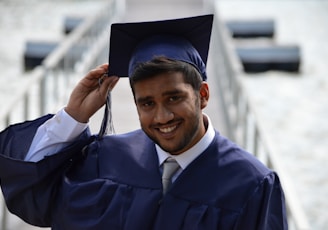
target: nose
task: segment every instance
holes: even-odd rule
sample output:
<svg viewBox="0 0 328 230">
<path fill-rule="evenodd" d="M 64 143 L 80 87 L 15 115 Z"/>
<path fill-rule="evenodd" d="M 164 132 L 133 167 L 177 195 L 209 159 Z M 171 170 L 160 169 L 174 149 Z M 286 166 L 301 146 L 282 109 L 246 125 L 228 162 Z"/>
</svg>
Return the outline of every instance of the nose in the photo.
<svg viewBox="0 0 328 230">
<path fill-rule="evenodd" d="M 161 124 L 165 124 L 174 119 L 174 113 L 169 109 L 165 106 L 163 105 L 159 105 L 156 110 L 155 114 L 154 119 L 155 122 Z"/>
</svg>

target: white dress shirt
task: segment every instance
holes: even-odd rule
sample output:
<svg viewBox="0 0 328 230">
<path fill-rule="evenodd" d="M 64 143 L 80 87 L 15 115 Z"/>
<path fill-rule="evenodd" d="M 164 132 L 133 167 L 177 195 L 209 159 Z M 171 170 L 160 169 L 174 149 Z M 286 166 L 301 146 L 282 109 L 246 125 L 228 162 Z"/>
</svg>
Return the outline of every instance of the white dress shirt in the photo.
<svg viewBox="0 0 328 230">
<path fill-rule="evenodd" d="M 48 120 L 42 125 L 38 129 L 35 135 L 29 150 L 25 158 L 25 162 L 26 161 L 36 162 L 44 158 L 44 156 L 48 156 L 53 154 L 64 147 L 68 145 L 72 142 L 88 127 L 88 123 L 80 123 L 67 114 L 64 109 L 61 109 L 55 116 Z"/>
<path fill-rule="evenodd" d="M 172 178 L 172 181 L 176 181 L 175 180 L 188 165 L 194 160 L 210 145 L 214 138 L 215 134 L 215 132 L 211 122 L 209 118 L 205 113 L 204 116 L 207 121 L 207 129 L 205 135 L 203 136 L 199 142 L 198 142 L 192 147 L 186 151 L 178 155 L 172 155 L 169 153 L 163 150 L 160 146 L 156 145 L 156 149 L 158 156 L 159 162 L 159 166 L 162 166 L 163 162 L 169 157 L 171 157 L 175 159 L 181 168 L 176 172 Z"/>
</svg>

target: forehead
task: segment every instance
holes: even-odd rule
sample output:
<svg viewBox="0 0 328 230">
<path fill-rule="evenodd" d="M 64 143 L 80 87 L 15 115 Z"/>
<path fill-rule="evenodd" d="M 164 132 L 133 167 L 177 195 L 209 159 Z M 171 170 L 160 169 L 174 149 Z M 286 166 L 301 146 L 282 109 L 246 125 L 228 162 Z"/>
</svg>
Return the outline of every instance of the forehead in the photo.
<svg viewBox="0 0 328 230">
<path fill-rule="evenodd" d="M 182 73 L 178 72 L 170 72 L 168 73 L 164 73 L 145 79 L 139 81 L 135 83 L 134 88 L 135 96 L 136 98 L 143 97 L 153 97 L 162 95 L 170 92 L 179 91 L 183 91 L 192 90 L 192 88 L 190 84 L 185 83 L 184 77 Z"/>
</svg>

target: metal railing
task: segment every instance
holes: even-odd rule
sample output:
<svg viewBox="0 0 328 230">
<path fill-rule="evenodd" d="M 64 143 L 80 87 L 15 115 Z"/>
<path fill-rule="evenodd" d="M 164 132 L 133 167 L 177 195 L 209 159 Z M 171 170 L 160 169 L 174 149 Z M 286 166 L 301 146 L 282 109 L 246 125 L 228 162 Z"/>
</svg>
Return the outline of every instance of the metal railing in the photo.
<svg viewBox="0 0 328 230">
<path fill-rule="evenodd" d="M 228 137 L 251 152 L 269 167 L 277 172 L 281 181 L 284 190 L 286 201 L 289 228 L 297 230 L 309 230 L 310 228 L 307 218 L 301 206 L 295 190 L 291 181 L 289 181 L 289 176 L 279 162 L 277 151 L 267 135 L 268 132 L 264 130 L 260 120 L 256 113 L 253 102 L 249 97 L 246 89 L 243 84 L 241 77 L 242 66 L 236 55 L 230 38 L 228 32 L 221 22 L 217 14 L 216 16 L 213 29 L 212 42 L 212 51 L 216 54 L 214 62 L 220 90 L 221 97 L 224 107 L 225 117 L 228 128 Z"/>
<path fill-rule="evenodd" d="M 68 97 L 67 93 L 88 70 L 99 64 L 107 62 L 107 58 L 109 46 L 108 41 L 109 40 L 110 24 L 119 18 L 124 8 L 124 1 L 120 0 L 111 0 L 96 13 L 92 16 L 88 17 L 80 24 L 58 45 L 56 49 L 47 56 L 41 65 L 35 68 L 27 77 L 28 79 L 24 81 L 10 98 L 8 98 L 7 103 L 2 106 L 0 113 L 0 126 L 1 130 L 13 123 L 20 122 L 30 119 L 35 118 L 48 112 L 55 112 L 66 101 Z M 0 212 L 1 230 L 7 229 L 8 216 L 8 212 L 4 202 L 0 202 L 1 208 Z"/>
</svg>

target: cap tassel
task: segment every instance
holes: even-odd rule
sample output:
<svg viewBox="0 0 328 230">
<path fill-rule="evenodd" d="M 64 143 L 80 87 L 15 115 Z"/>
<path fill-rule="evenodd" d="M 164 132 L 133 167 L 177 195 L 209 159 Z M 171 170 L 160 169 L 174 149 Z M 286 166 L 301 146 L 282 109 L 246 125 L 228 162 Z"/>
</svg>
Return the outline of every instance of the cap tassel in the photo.
<svg viewBox="0 0 328 230">
<path fill-rule="evenodd" d="M 104 114 L 102 122 L 98 135 L 98 139 L 101 139 L 104 135 L 109 134 L 115 134 L 115 130 L 114 128 L 112 116 L 111 101 L 111 92 L 109 92 L 107 96 L 106 101 L 105 107 Z"/>
</svg>

